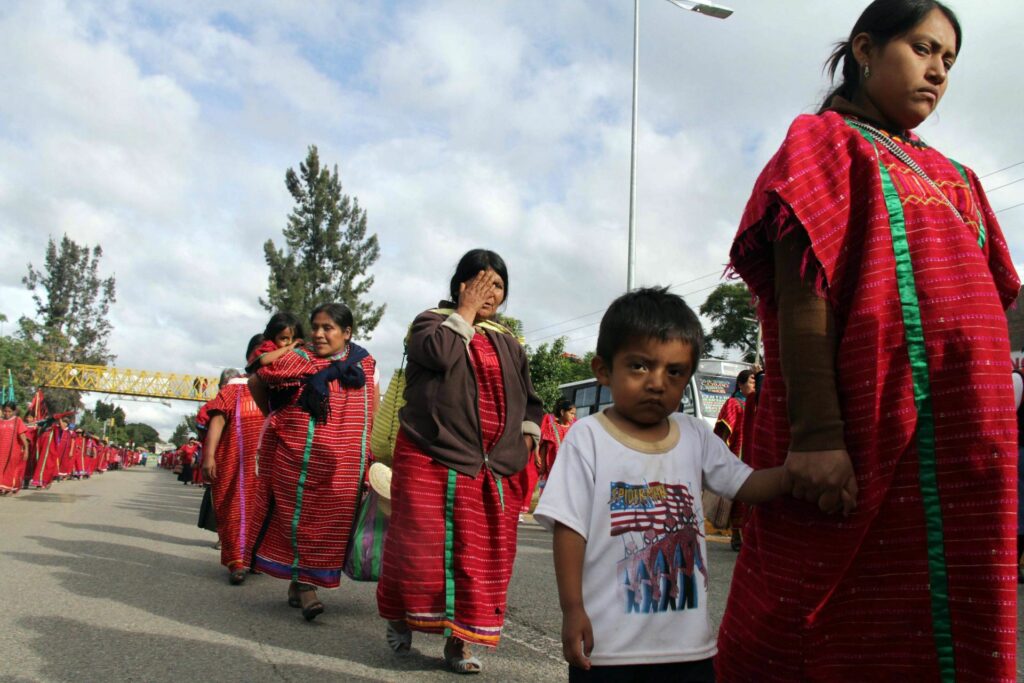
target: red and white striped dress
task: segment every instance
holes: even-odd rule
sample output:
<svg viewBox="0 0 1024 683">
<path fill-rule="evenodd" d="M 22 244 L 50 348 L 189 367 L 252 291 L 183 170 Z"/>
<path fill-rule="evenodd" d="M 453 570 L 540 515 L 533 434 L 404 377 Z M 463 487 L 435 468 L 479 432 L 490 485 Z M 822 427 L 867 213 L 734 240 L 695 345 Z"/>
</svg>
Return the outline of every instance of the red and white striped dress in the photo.
<svg viewBox="0 0 1024 683">
<path fill-rule="evenodd" d="M 209 416 L 222 415 L 226 422 L 215 454 L 216 477 L 212 485 L 212 498 L 217 520 L 217 530 L 221 543 L 221 564 L 230 570 L 250 566 L 252 546 L 266 511 L 262 515 L 257 503 L 256 448 L 264 417 L 250 394 L 245 377 L 231 380 L 206 407 Z"/>
<path fill-rule="evenodd" d="M 295 401 L 273 415 L 272 426 L 277 436 L 270 480 L 272 507 L 265 521 L 260 544 L 254 551 L 256 568 L 275 577 L 330 588 L 339 585 L 348 540 L 360 497 L 362 463 L 370 457 L 369 440 L 374 409 L 374 359 L 368 355 L 360 362 L 367 382 L 362 388 L 344 388 L 335 380 L 329 384 L 329 414 L 326 423 L 317 423 Z M 297 349 L 260 369 L 258 376 L 272 388 L 294 387 L 342 356 L 322 358 Z"/>
<path fill-rule="evenodd" d="M 523 493 L 521 476 L 501 477 L 485 466 L 475 478 L 445 467 L 426 454 L 400 431 L 395 448 L 392 483 L 392 514 L 385 542 L 383 564 L 377 594 L 379 615 L 388 620 L 405 621 L 412 630 L 456 636 L 467 642 L 493 647 L 498 645 L 506 611 L 507 589 L 515 557 L 518 519 Z M 485 334 L 475 334 L 469 345 L 470 359 L 477 381 L 481 433 L 486 451 L 490 451 L 506 428 L 504 382 L 498 354 Z"/>
</svg>

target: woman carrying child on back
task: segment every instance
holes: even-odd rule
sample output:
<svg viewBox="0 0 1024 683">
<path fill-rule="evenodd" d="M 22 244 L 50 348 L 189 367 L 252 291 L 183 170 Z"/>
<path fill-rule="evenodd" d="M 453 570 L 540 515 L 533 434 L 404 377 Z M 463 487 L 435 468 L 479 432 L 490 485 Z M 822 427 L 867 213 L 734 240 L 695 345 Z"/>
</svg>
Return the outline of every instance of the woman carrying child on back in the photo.
<svg viewBox="0 0 1024 683">
<path fill-rule="evenodd" d="M 367 351 L 351 341 L 354 320 L 351 311 L 340 302 L 317 306 L 310 317 L 311 339 L 307 346 L 287 345 L 272 353 L 278 355 L 256 372 L 273 397 L 274 392 L 289 393 L 288 403 L 273 413 L 271 420 L 275 436 L 270 477 L 271 506 L 257 547 L 253 549 L 255 569 L 289 581 L 288 605 L 301 609 L 305 619 L 310 621 L 325 610 L 316 593 L 316 586 L 331 588 L 339 586 L 348 538 L 359 500 L 363 474 L 371 456 L 367 448 L 376 402 L 376 364 Z"/>
<path fill-rule="evenodd" d="M 534 516 L 538 522 L 554 532 L 554 558 L 560 605 L 563 614 L 562 643 L 571 682 L 639 681 L 714 682 L 713 658 L 717 643 L 708 618 L 708 576 L 701 497 L 702 483 L 717 494 L 753 505 L 789 493 L 783 467 L 755 471 L 734 456 L 703 420 L 676 411 L 703 352 L 703 334 L 698 318 L 682 299 L 664 289 L 637 289 L 616 299 L 602 318 L 592 370 L 601 385 L 610 387 L 613 405 L 602 412 L 577 421 L 566 436 Z"/>
</svg>

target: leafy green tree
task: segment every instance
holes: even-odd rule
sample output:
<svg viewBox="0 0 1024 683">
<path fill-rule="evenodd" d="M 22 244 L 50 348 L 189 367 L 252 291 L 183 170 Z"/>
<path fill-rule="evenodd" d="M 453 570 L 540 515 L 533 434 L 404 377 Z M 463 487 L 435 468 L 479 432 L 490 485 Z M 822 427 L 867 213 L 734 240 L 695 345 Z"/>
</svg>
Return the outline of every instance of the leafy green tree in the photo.
<svg viewBox="0 0 1024 683">
<path fill-rule="evenodd" d="M 154 448 L 156 442 L 160 440 L 159 435 L 156 429 L 149 425 L 144 423 L 127 423 L 123 428 L 124 436 L 123 443 L 133 443 L 138 447 L 144 447 L 150 451 Z"/>
<path fill-rule="evenodd" d="M 104 421 L 113 418 L 115 426 L 123 428 L 125 425 L 126 416 L 124 410 L 120 407 L 113 403 L 105 403 L 102 401 L 97 401 L 95 408 L 93 412 L 99 420 Z"/>
<path fill-rule="evenodd" d="M 321 303 L 342 302 L 351 309 L 359 338 L 368 339 L 383 315 L 386 306 L 374 306 L 367 296 L 375 278 L 366 272 L 378 260 L 380 251 L 376 234 L 367 235 L 367 216 L 356 200 L 343 192 L 336 165 L 332 171 L 321 165 L 316 145 L 309 147 L 305 162 L 300 164 L 299 173 L 289 168 L 285 175 L 286 187 L 296 203 L 283 230 L 285 248 L 278 248 L 271 239 L 264 244 L 265 259 L 270 271 L 266 299 L 260 297 L 260 303 L 269 311 L 284 310 L 307 320 L 312 308 Z"/>
<path fill-rule="evenodd" d="M 699 313 L 712 321 L 711 331 L 706 335 L 708 351 L 713 343 L 725 348 L 734 348 L 740 351 L 745 361 L 754 362 L 757 352 L 758 325 L 756 321 L 756 310 L 750 293 L 745 285 L 738 283 L 731 283 L 718 286 L 700 307 Z"/>
<path fill-rule="evenodd" d="M 535 350 L 527 346 L 527 349 L 531 378 L 535 390 L 549 412 L 553 411 L 554 405 L 562 395 L 558 387 L 562 384 L 591 378 L 590 359 L 593 354 L 589 354 L 583 359 L 565 352 L 566 337 L 559 337 L 550 344 L 542 344 Z"/>
<path fill-rule="evenodd" d="M 22 337 L 38 344 L 44 360 L 102 365 L 107 364 L 115 358 L 109 351 L 108 342 L 112 326 L 108 318 L 110 307 L 116 300 L 116 285 L 114 276 L 100 278 L 99 267 L 103 252 L 100 246 L 79 245 L 65 234 L 58 245 L 53 238 L 49 238 L 42 269 L 38 270 L 29 263 L 28 272 L 22 281 L 32 295 L 36 308 L 36 319 L 22 317 L 19 321 Z M 80 393 L 66 390 L 51 390 L 46 393 L 55 410 L 61 410 L 81 407 Z"/>
<path fill-rule="evenodd" d="M 19 406 L 24 407 L 30 399 L 36 388 L 32 385 L 34 372 L 40 353 L 39 345 L 32 340 L 13 336 L 0 336 L 0 386 L 6 386 L 7 380 L 7 371 L 10 370 L 15 386 L 15 398 Z"/>
<path fill-rule="evenodd" d="M 170 442 L 178 447 L 186 443 L 191 436 L 198 436 L 198 430 L 195 415 L 184 415 L 171 436 Z"/>
</svg>

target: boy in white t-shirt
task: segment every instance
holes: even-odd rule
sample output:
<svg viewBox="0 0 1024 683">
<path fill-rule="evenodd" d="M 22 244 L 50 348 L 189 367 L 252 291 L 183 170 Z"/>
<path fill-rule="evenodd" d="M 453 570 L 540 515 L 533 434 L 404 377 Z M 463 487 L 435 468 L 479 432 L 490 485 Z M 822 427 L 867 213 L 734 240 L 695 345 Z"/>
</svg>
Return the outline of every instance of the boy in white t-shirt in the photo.
<svg viewBox="0 0 1024 683">
<path fill-rule="evenodd" d="M 676 412 L 704 347 L 699 319 L 681 298 L 663 289 L 639 289 L 619 297 L 602 318 L 592 370 L 600 383 L 611 388 L 613 407 L 577 421 L 564 440 L 534 518 L 554 533 L 554 560 L 563 619 L 562 642 L 571 682 L 714 681 L 712 659 L 717 650 L 707 611 L 707 564 L 701 496 L 702 485 L 719 494 L 752 505 L 789 493 L 790 485 L 782 467 L 754 471 L 737 458 L 702 420 Z"/>
</svg>

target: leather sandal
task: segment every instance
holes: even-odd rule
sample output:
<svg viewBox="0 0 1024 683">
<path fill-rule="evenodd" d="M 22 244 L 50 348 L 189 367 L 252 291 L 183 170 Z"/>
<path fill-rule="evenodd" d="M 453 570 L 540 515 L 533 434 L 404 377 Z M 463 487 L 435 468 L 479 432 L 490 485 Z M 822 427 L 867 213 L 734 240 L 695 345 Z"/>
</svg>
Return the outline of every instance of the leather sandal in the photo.
<svg viewBox="0 0 1024 683">
<path fill-rule="evenodd" d="M 240 585 L 245 581 L 246 575 L 244 569 L 236 569 L 231 571 L 229 575 L 229 583 L 232 585 Z"/>
<path fill-rule="evenodd" d="M 462 647 L 459 648 L 460 652 L 450 654 L 449 643 L 445 644 L 444 653 L 444 661 L 447 668 L 454 673 L 459 674 L 479 674 L 482 670 L 482 664 L 479 659 L 471 655 L 467 657 L 462 655 L 466 653 Z"/>
<path fill-rule="evenodd" d="M 306 621 L 310 622 L 325 611 L 323 603 L 317 599 L 316 590 L 315 586 L 299 583 L 297 586 L 302 614 Z M 309 593 L 313 593 L 313 601 L 307 604 L 302 596 Z"/>
<path fill-rule="evenodd" d="M 301 608 L 301 602 L 298 593 L 298 584 L 295 582 L 290 582 L 288 590 L 288 594 L 287 601 L 289 606 L 293 608 Z"/>
</svg>

